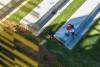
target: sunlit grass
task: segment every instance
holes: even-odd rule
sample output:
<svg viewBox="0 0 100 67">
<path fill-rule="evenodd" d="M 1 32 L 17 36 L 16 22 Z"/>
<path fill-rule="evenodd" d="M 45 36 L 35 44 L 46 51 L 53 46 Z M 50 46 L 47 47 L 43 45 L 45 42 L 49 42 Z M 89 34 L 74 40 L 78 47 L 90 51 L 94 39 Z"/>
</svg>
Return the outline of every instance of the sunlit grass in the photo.
<svg viewBox="0 0 100 67">
<path fill-rule="evenodd" d="M 39 52 L 39 48 L 38 45 L 35 44 L 21 36 L 15 33 L 13 35 L 15 39 L 16 39 L 27 46 L 31 48 L 37 52 Z"/>
<path fill-rule="evenodd" d="M 14 50 L 5 45 L 6 44 L 0 43 L 0 46 L 8 51 L 10 51 L 10 52 L 24 60 L 33 66 L 38 67 L 38 62 L 37 62 L 34 60 L 33 60 L 22 53 L 16 50 L 17 49 Z M 4 62 L 6 63 L 7 62 L 8 65 L 8 62 L 7 61 Z M 10 67 L 11 67 L 11 66 L 10 65 Z"/>
<path fill-rule="evenodd" d="M 14 60 L 13 60 L 6 55 L 4 53 L 0 52 L 0 56 L 1 56 L 13 63 L 14 63 Z"/>
<path fill-rule="evenodd" d="M 14 59 L 15 63 L 16 63 L 23 67 L 27 67 L 29 66 L 20 60 L 16 58 L 15 57 L 15 61 Z"/>
<path fill-rule="evenodd" d="M 3 42 L 0 42 L 0 48 L 7 50 L 8 52 L 11 52 L 13 54 L 19 57 L 25 61 L 29 64 L 35 67 L 38 67 L 39 63 L 36 60 L 33 60 L 31 58 L 20 52 L 20 51 L 17 50 L 17 49 L 13 49 L 6 45 L 9 44 L 10 46 L 14 46 L 15 47 L 17 45 L 15 44 L 15 39 L 18 40 L 19 42 L 22 43 L 23 46 L 26 46 L 28 47 L 34 51 L 38 53 L 39 52 L 39 46 L 37 45 L 23 37 L 24 37 L 16 33 L 9 30 L 10 30 L 2 26 L 2 29 L 4 29 L 5 31 L 2 31 L 0 32 L 1 34 L 0 34 L 1 36 L 0 36 L 0 40 L 2 40 Z M 16 61 L 14 61 L 14 64 L 16 62 L 23 66 L 23 67 L 27 67 L 28 65 L 25 64 L 24 62 L 22 62 L 20 60 L 16 59 Z M 2 53 L 0 53 L 1 56 L 2 56 L 8 60 L 12 62 L 12 60 L 7 56 Z M 1 59 L 5 63 L 10 66 L 9 67 L 11 67 L 10 65 L 12 65 L 12 64 L 9 64 L 9 62 L 6 61 L 6 60 L 4 60 L 1 58 Z M 9 40 L 11 40 L 10 42 Z M 13 41 L 12 41 L 13 38 Z M 5 44 L 5 43 L 7 43 Z M 4 43 L 3 43 L 4 42 Z M 16 57 L 15 58 L 16 58 Z"/>
<path fill-rule="evenodd" d="M 6 38 L 12 42 L 14 41 L 14 38 L 10 35 L 4 31 L 2 31 L 1 33 L 0 31 L 0 35 L 1 35 Z"/>
<path fill-rule="evenodd" d="M 12 46 L 14 45 L 15 42 L 15 39 L 26 46 L 32 49 L 33 51 L 39 52 L 39 46 L 36 44 L 28 40 L 27 38 L 23 37 L 21 34 L 16 33 L 15 31 L 11 31 L 10 29 L 12 29 L 12 27 L 11 28 L 9 27 L 10 25 L 8 25 L 8 27 L 5 26 L 3 24 L 1 25 L 2 29 L 3 29 L 0 33 L 0 35 L 2 35 L 2 36 L 0 36 L 0 38 L 1 40 L 8 44 Z M 23 27 L 22 25 L 19 25 L 19 27 L 20 29 L 18 29 L 18 31 L 20 31 L 20 33 L 22 33 L 24 34 L 28 32 L 23 31 L 21 32 L 20 30 L 21 30 L 22 27 Z M 13 24 L 11 26 L 13 26 Z M 3 30 L 5 30 L 4 32 Z M 17 30 L 15 27 L 16 30 Z M 31 33 L 29 35 L 30 35 Z M 10 22 L 10 21 L 9 21 Z M 9 29 L 10 28 L 10 29 Z M 23 29 L 22 29 L 23 30 Z M 29 31 L 28 31 L 29 32 Z M 4 38 L 3 38 L 4 37 Z M 11 41 L 11 42 L 10 42 Z"/>
<path fill-rule="evenodd" d="M 5 64 L 10 67 L 12 67 L 14 66 L 2 58 L 0 58 L 0 62 L 1 61 Z"/>
<path fill-rule="evenodd" d="M 10 46 L 14 46 L 14 44 L 8 40 L 1 36 L 0 35 L 0 40 L 10 45 Z"/>
<path fill-rule="evenodd" d="M 38 65 L 38 62 L 34 61 L 36 60 L 33 60 L 30 58 L 26 56 L 20 52 L 19 52 L 16 50 L 15 49 L 13 53 L 20 57 L 22 57 L 20 58 L 26 61 L 30 64 L 35 67 L 38 67 L 39 63 Z"/>
<path fill-rule="evenodd" d="M 97 43 L 100 38 L 100 20 L 96 22 L 96 23 L 92 28 L 86 35 L 81 45 L 85 48 L 86 48 L 88 47 L 86 46 L 91 47 L 95 45 L 99 45 L 99 43 Z"/>
<path fill-rule="evenodd" d="M 32 12 L 32 9 L 38 6 L 38 4 L 43 0 L 29 0 L 31 1 L 27 1 L 29 2 L 27 3 L 23 6 L 16 12 L 12 15 L 10 16 L 10 20 L 11 19 L 19 23 L 22 18 L 23 20 L 23 16 L 24 18 L 31 10 Z"/>
</svg>

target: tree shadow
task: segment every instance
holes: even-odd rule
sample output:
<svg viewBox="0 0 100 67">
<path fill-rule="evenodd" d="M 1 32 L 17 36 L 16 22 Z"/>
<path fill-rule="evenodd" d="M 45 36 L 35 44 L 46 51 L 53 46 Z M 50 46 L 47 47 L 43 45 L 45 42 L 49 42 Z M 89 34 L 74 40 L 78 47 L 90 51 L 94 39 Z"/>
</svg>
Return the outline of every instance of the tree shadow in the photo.
<svg viewBox="0 0 100 67">
<path fill-rule="evenodd" d="M 60 43 L 59 42 L 54 40 L 55 39 L 47 39 L 46 36 L 48 35 L 48 31 L 51 31 L 56 32 L 59 28 L 60 27 L 66 22 L 64 21 L 63 20 L 62 24 L 56 24 L 48 26 L 43 32 L 44 33 L 41 33 L 39 37 L 43 37 L 46 38 L 47 41 L 44 45 L 49 51 L 56 55 L 56 56 L 61 63 L 65 65 L 65 67 L 69 66 L 70 67 L 95 67 L 96 64 L 97 66 L 98 67 L 99 67 L 100 63 L 99 56 L 100 56 L 99 51 L 100 45 L 99 47 L 100 39 L 100 34 L 90 35 L 87 34 L 87 35 L 83 37 L 80 41 L 81 42 L 77 44 L 75 48 L 72 49 L 74 50 L 69 50 L 66 48 L 65 47 L 65 46 Z M 98 41 L 94 41 L 96 42 L 88 46 L 89 48 L 89 46 L 93 48 L 87 49 L 85 49 L 85 47 L 80 46 L 84 44 L 82 43 L 85 42 L 85 39 L 90 38 L 96 39 L 92 37 L 98 37 L 97 40 Z M 93 27 L 99 24 L 97 23 L 96 23 L 90 28 L 93 28 L 86 33 L 89 33 L 92 29 L 96 29 Z M 55 28 L 56 28 L 57 26 L 57 29 L 52 29 Z M 92 40 L 93 39 L 89 40 L 91 42 Z M 100 20 L 95 21 L 97 22 Z M 100 32 L 100 30 L 97 31 Z M 75 20 L 74 18 L 73 21 Z M 82 19 L 81 17 L 80 19 Z"/>
<path fill-rule="evenodd" d="M 23 55 L 24 58 L 26 55 L 27 59 L 29 59 L 30 61 L 32 61 L 32 62 L 35 61 L 37 65 L 38 64 L 39 65 L 40 62 L 39 60 L 40 60 L 40 57 L 39 57 L 40 55 L 39 55 L 39 52 L 37 52 L 35 51 L 31 48 L 33 45 L 36 45 L 36 44 L 33 44 L 33 42 L 31 42 L 31 40 L 29 40 L 27 38 L 25 38 L 25 36 L 23 36 L 20 34 L 19 33 L 13 32 L 11 30 L 2 25 L 0 25 L 2 27 L 3 31 L 0 31 L 0 48 L 2 53 L 6 55 L 4 55 L 10 58 L 14 61 L 14 63 L 17 63 L 15 62 L 15 58 L 19 59 L 20 62 L 25 63 L 26 65 L 28 65 L 28 66 L 34 66 L 34 63 L 33 64 L 30 64 L 30 62 L 26 60 L 22 59 L 22 56 L 20 56 L 20 54 Z M 27 42 L 26 42 L 28 45 L 25 45 L 24 41 L 23 42 L 21 40 L 26 40 Z M 17 54 L 12 51 L 17 51 L 19 54 Z M 22 37 L 17 39 L 17 36 L 14 35 L 18 35 L 19 37 Z M 13 41 L 12 40 L 9 40 L 10 38 L 13 38 Z M 33 44 L 33 45 L 31 45 L 31 47 L 28 46 L 28 45 Z M 3 35 L 4 32 L 6 35 L 5 36 Z M 4 60 L 7 61 L 9 63 L 10 61 Z M 37 45 L 39 49 L 39 45 Z M 30 44 L 28 42 L 31 42 Z M 13 45 L 12 47 L 11 45 Z M 16 65 L 16 64 L 13 64 Z M 20 40 L 20 39 L 22 39 Z M 5 45 L 3 46 L 3 45 Z M 8 46 L 8 45 L 10 45 Z M 4 47 L 4 46 L 6 46 Z M 2 38 L 1 37 L 2 37 Z M 7 49 L 8 48 L 8 49 Z M 12 66 L 13 66 L 13 65 Z"/>
</svg>

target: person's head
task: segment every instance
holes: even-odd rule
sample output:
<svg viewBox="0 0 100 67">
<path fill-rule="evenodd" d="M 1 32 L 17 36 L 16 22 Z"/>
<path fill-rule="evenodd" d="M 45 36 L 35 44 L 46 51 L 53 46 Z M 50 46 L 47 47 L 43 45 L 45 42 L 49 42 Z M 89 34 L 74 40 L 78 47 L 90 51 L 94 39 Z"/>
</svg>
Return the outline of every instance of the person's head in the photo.
<svg viewBox="0 0 100 67">
<path fill-rule="evenodd" d="M 68 24 L 67 26 L 67 30 L 69 30 L 73 28 L 73 25 L 72 24 Z"/>
</svg>

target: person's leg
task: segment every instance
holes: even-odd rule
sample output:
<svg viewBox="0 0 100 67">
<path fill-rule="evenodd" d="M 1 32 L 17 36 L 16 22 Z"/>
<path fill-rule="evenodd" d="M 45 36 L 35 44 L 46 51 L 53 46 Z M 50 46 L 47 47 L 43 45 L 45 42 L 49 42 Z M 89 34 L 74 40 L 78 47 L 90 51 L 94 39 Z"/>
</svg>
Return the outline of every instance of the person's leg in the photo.
<svg viewBox="0 0 100 67">
<path fill-rule="evenodd" d="M 67 32 L 64 34 L 67 36 L 69 36 L 69 33 Z"/>
<path fill-rule="evenodd" d="M 75 34 L 76 33 L 72 32 L 71 31 L 70 36 L 74 39 Z"/>
</svg>

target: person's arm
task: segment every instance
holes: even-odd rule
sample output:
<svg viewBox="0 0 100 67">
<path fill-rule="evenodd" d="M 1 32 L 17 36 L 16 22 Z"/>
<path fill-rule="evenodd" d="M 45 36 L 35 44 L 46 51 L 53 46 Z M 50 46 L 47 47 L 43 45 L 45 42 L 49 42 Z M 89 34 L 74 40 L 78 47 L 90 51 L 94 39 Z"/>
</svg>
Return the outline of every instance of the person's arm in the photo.
<svg viewBox="0 0 100 67">
<path fill-rule="evenodd" d="M 69 32 L 76 32 L 74 31 L 76 30 L 73 29 L 69 30 Z"/>
</svg>

